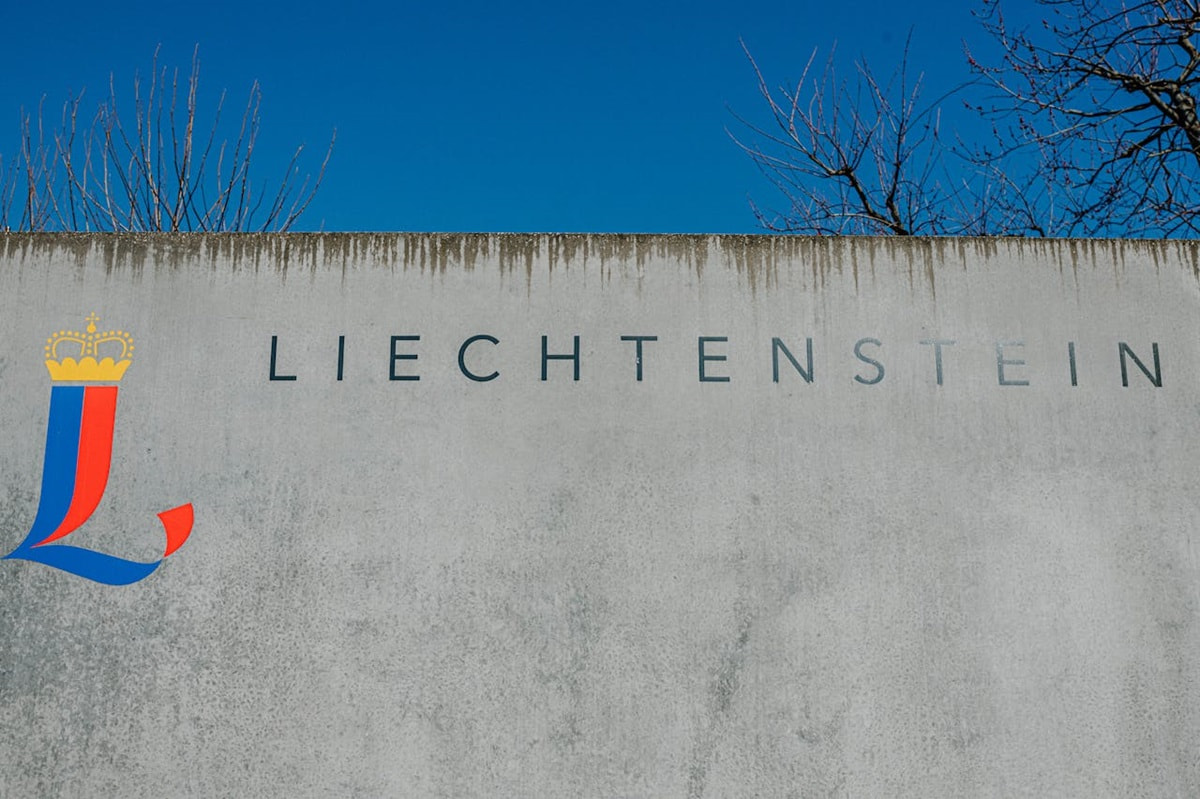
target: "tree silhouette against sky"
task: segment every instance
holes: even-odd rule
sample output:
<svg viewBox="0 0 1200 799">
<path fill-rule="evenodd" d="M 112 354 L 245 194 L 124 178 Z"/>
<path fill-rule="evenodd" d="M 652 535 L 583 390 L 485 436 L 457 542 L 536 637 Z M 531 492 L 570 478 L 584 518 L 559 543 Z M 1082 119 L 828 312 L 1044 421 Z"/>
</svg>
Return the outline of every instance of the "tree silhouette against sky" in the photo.
<svg viewBox="0 0 1200 799">
<path fill-rule="evenodd" d="M 22 113 L 20 144 L 16 154 L 0 155 L 0 230 L 132 232 L 165 231 L 286 231 L 296 223 L 320 188 L 333 148 L 333 137 L 315 174 L 301 174 L 304 145 L 296 146 L 282 176 L 273 182 L 260 179 L 253 169 L 261 118 L 261 88 L 254 81 L 245 104 L 233 119 L 223 117 L 226 95 L 222 92 L 210 114 L 203 113 L 198 98 L 200 70 L 197 48 L 187 75 L 159 64 L 156 52 L 148 77 L 135 77 L 130 94 L 120 101 L 115 79 L 110 78 L 109 94 L 90 112 L 83 93 L 69 98 L 53 122 L 44 103 L 33 113 Z"/>
<path fill-rule="evenodd" d="M 750 57 L 770 116 L 764 125 L 746 119 L 737 141 L 781 192 L 785 203 L 776 211 L 755 207 L 760 224 L 771 231 L 816 234 L 1190 237 L 1200 232 L 1200 124 L 1195 105 L 1200 76 L 1200 0 L 1037 0 L 1045 16 L 1041 26 L 1010 29 L 999 0 L 983 0 L 978 16 L 987 35 L 998 45 L 999 61 L 990 64 L 966 51 L 963 85 L 929 103 L 922 97 L 922 75 L 914 76 L 908 57 L 885 79 L 862 59 L 849 80 L 838 75 L 832 57 L 820 64 L 813 54 L 794 87 L 773 88 Z M 943 111 L 950 103 L 964 104 L 985 119 L 992 135 L 985 141 L 963 141 L 943 128 Z"/>
</svg>

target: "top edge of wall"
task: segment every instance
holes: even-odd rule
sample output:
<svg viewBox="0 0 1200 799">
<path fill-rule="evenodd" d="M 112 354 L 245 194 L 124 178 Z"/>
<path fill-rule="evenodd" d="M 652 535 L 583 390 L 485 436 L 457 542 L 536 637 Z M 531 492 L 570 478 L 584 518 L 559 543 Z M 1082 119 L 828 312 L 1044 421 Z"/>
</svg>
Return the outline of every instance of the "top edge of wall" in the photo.
<svg viewBox="0 0 1200 799">
<path fill-rule="evenodd" d="M 975 238 L 963 237 L 821 237 L 761 234 L 411 233 L 9 233 L 0 233 L 0 259 L 28 264 L 58 262 L 101 265 L 108 270 L 154 266 L 171 268 L 202 262 L 288 271 L 294 269 L 342 269 L 377 263 L 436 271 L 457 268 L 469 270 L 488 262 L 498 262 L 502 268 L 533 271 L 535 263 L 551 269 L 580 262 L 644 264 L 652 260 L 685 263 L 702 272 L 707 263 L 723 264 L 749 274 L 755 283 L 788 264 L 804 263 L 818 273 L 878 260 L 905 264 L 913 274 L 924 273 L 931 282 L 935 272 L 948 267 L 964 267 L 980 258 L 1004 257 L 1045 262 L 1074 269 L 1086 265 L 1144 263 L 1156 267 L 1172 261 L 1189 269 L 1200 281 L 1200 240 Z"/>
</svg>

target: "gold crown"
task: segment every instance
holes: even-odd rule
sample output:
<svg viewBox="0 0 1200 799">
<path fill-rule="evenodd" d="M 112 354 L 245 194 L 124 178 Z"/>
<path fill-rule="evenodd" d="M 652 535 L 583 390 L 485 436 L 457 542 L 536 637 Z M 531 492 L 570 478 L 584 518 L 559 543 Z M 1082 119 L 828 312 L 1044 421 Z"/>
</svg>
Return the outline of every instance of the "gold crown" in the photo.
<svg viewBox="0 0 1200 799">
<path fill-rule="evenodd" d="M 46 364 L 53 382 L 119 382 L 131 362 L 134 347 L 132 336 L 116 329 L 98 333 L 95 323 L 99 318 L 93 313 L 86 318 L 87 324 L 86 332 L 61 330 L 49 337 L 45 348 Z M 79 350 L 75 357 L 60 357 L 58 350 L 63 343 L 77 345 Z M 103 358 L 99 348 L 103 346 L 107 354 Z M 120 348 L 119 357 L 116 350 L 119 344 Z"/>
</svg>

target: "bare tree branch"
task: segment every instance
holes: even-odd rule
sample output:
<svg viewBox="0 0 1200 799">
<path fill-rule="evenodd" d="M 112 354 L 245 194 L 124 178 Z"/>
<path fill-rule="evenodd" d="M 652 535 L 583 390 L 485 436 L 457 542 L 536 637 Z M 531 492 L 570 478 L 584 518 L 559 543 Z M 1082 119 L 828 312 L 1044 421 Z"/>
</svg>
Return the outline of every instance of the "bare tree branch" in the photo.
<svg viewBox="0 0 1200 799">
<path fill-rule="evenodd" d="M 1010 30 L 998 0 L 984 0 L 983 27 L 1003 49 L 1000 63 L 988 67 L 972 59 L 971 65 L 996 92 L 985 112 L 999 118 L 1018 118 L 1019 124 L 999 128 L 999 138 L 1011 153 L 1035 152 L 1032 169 L 1045 181 L 1067 188 L 1053 214 L 1039 207 L 1057 235 L 1175 236 L 1195 233 L 1200 195 L 1200 119 L 1197 115 L 1200 8 L 1191 0 L 1038 0 L 1048 16 L 1040 29 Z"/>
<path fill-rule="evenodd" d="M 760 223 L 770 231 L 819 234 L 955 235 L 980 233 L 980 215 L 973 211 L 970 190 L 945 168 L 939 101 L 926 105 L 921 98 L 923 77 L 909 78 L 907 56 L 888 79 L 881 81 L 864 60 L 858 61 L 851 81 L 838 78 L 832 53 L 819 71 L 814 68 L 817 52 L 812 53 L 794 86 L 771 88 L 747 47 L 742 43 L 769 112 L 767 126 L 734 114 L 748 135 L 731 135 L 787 200 L 786 208 L 769 212 L 754 207 Z"/>
<path fill-rule="evenodd" d="M 1046 15 L 1040 27 L 1014 30 L 1007 23 L 1000 0 L 979 0 L 982 29 L 999 48 L 998 62 L 988 65 L 967 51 L 967 66 L 975 78 L 928 104 L 921 99 L 922 80 L 908 78 L 908 45 L 897 69 L 883 81 L 861 59 L 850 83 L 835 76 L 832 56 L 820 72 L 810 57 L 795 87 L 771 88 L 747 50 L 766 109 L 764 124 L 737 117 L 743 128 L 735 139 L 787 201 L 783 209 L 767 212 L 752 204 L 760 223 L 769 230 L 811 233 L 1079 236 L 1194 236 L 1200 229 L 1200 0 L 1036 0 Z M 991 141 L 967 142 L 942 132 L 942 105 L 952 96 L 990 121 Z"/>
<path fill-rule="evenodd" d="M 333 150 L 333 135 L 315 176 L 301 173 L 303 144 L 294 151 L 280 183 L 262 186 L 252 170 L 261 119 L 261 89 L 253 82 L 235 138 L 225 138 L 221 119 L 225 97 L 222 91 L 209 121 L 203 119 L 199 97 L 199 50 L 195 50 L 186 82 L 177 70 L 161 66 L 156 49 L 148 78 L 134 76 L 131 112 L 119 106 L 115 77 L 110 76 L 108 95 L 88 123 L 81 118 L 82 93 L 68 100 L 56 128 L 47 132 L 41 106 L 35 116 L 22 113 L 19 145 L 15 157 L 0 157 L 0 230 L 191 231 L 287 230 L 296 224 L 320 187 Z"/>
</svg>

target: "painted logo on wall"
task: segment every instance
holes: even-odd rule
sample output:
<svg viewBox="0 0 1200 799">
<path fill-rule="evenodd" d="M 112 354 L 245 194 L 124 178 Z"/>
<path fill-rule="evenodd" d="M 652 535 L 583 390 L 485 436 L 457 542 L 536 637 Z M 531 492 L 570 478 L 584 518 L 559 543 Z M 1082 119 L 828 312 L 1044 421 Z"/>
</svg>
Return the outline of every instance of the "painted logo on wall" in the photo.
<svg viewBox="0 0 1200 799">
<path fill-rule="evenodd" d="M 158 513 L 167 538 L 163 558 L 152 562 L 131 561 L 87 548 L 57 543 L 81 527 L 96 510 L 105 492 L 111 463 L 118 385 L 132 361 L 133 338 L 119 330 L 97 331 L 95 314 L 88 317 L 86 332 L 61 330 L 47 339 L 45 356 L 52 383 L 40 502 L 31 528 L 23 542 L 5 559 L 21 559 L 44 564 L 99 583 L 114 585 L 130 584 L 148 576 L 187 540 L 193 526 L 193 509 L 190 503 Z M 72 352 L 76 357 L 60 355 L 60 349 Z"/>
</svg>

